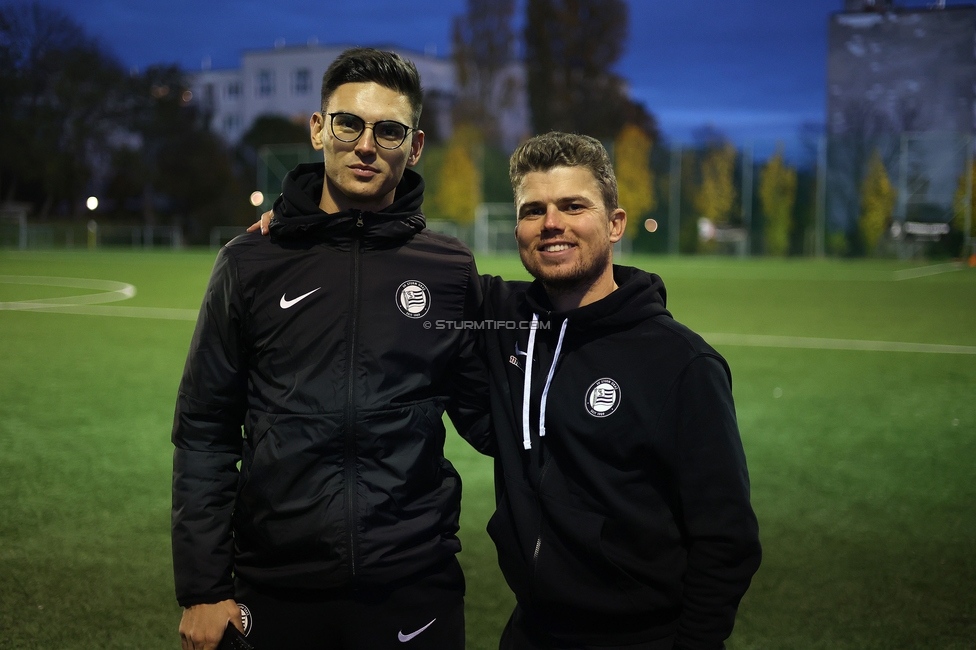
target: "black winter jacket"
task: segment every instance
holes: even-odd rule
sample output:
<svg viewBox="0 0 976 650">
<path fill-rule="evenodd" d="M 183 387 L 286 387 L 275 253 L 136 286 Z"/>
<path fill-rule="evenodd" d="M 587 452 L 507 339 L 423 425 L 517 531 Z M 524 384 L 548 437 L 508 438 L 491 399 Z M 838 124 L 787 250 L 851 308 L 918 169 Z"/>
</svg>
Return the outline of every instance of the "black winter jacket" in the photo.
<svg viewBox="0 0 976 650">
<path fill-rule="evenodd" d="M 499 448 L 496 464 L 497 509 L 488 526 L 503 573 L 529 619 L 568 643 L 626 645 L 674 637 L 674 647 L 714 650 L 731 634 L 737 606 L 761 560 L 758 527 L 750 502 L 746 464 L 735 419 L 729 369 L 720 355 L 689 329 L 674 321 L 665 307 L 665 290 L 659 276 L 615 265 L 614 276 L 619 288 L 604 299 L 565 313 L 555 313 L 539 283 L 504 283 L 484 275 L 486 320 L 495 327 L 484 330 L 491 381 L 492 418 Z M 527 407 L 523 395 L 527 374 L 531 379 Z M 533 342 L 529 342 L 533 317 L 539 318 Z M 540 420 L 541 400 L 547 404 Z"/>
<path fill-rule="evenodd" d="M 309 589 L 390 584 L 446 561 L 461 548 L 456 537 L 461 491 L 459 476 L 443 455 L 444 432 L 441 417 L 446 405 L 459 431 L 470 431 L 472 444 L 487 450 L 487 391 L 483 368 L 475 366 L 468 332 L 429 329 L 429 321 L 471 319 L 480 303 L 480 284 L 471 252 L 457 240 L 426 230 L 422 212 L 423 180 L 408 169 L 390 207 L 377 213 L 324 213 L 318 207 L 325 167 L 301 165 L 289 175 L 274 209 L 270 238 L 254 233 L 233 239 L 218 255 L 193 336 L 178 397 L 173 431 L 174 455 L 172 534 L 177 597 L 182 606 L 233 598 L 233 574 L 257 585 Z"/>
</svg>

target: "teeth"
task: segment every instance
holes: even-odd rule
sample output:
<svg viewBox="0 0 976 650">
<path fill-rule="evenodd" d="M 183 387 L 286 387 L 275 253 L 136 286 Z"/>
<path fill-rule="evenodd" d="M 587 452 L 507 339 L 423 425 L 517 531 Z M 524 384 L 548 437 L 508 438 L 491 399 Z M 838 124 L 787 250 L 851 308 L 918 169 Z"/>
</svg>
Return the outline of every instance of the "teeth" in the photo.
<svg viewBox="0 0 976 650">
<path fill-rule="evenodd" d="M 543 246 L 543 250 L 547 252 L 557 252 L 567 250 L 572 247 L 567 244 L 555 244 L 551 245 Z"/>
</svg>

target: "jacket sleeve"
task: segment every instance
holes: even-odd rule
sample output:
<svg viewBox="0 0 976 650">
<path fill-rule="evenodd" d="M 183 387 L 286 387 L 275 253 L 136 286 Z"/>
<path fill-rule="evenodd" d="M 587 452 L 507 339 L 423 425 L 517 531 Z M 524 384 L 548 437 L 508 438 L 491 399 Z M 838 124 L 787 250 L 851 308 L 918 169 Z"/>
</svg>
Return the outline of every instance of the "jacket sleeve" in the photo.
<svg viewBox="0 0 976 650">
<path fill-rule="evenodd" d="M 177 399 L 172 436 L 174 451 L 172 523 L 172 545 L 177 600 L 183 607 L 233 598 L 233 543 L 231 524 L 236 495 L 242 447 L 241 429 L 246 408 L 247 362 L 243 346 L 243 311 L 234 258 L 223 247 L 216 260 L 191 342 Z"/>
<path fill-rule="evenodd" d="M 681 523 L 688 547 L 687 569 L 683 581 L 682 607 L 674 649 L 679 650 L 720 650 L 732 631 L 738 605 L 760 563 L 761 555 L 757 521 L 751 505 L 748 472 L 737 426 L 728 369 L 720 357 L 707 354 L 695 358 L 684 370 L 678 388 L 677 477 L 681 507 Z"/>
<path fill-rule="evenodd" d="M 461 331 L 461 342 L 450 372 L 451 398 L 447 406 L 449 416 L 456 429 L 473 447 L 483 454 L 496 456 L 497 448 L 490 422 L 490 410 L 488 370 L 479 342 L 481 330 L 468 329 Z M 473 258 L 468 273 L 464 313 L 464 320 L 484 323 L 484 300 L 481 283 Z"/>
</svg>

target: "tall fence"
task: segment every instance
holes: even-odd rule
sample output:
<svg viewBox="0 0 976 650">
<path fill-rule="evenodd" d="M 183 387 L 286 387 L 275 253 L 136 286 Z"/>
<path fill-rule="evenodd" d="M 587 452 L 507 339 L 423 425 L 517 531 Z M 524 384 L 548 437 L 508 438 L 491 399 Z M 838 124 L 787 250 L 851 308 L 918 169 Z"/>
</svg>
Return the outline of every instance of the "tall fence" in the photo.
<svg viewBox="0 0 976 650">
<path fill-rule="evenodd" d="M 874 136 L 815 138 L 780 157 L 781 167 L 796 177 L 789 194 L 789 215 L 778 217 L 787 231 L 784 254 L 813 256 L 874 254 L 904 257 L 973 254 L 973 136 L 953 133 L 905 133 Z M 734 147 L 722 142 L 696 145 L 655 146 L 646 162 L 652 206 L 645 214 L 627 214 L 637 226 L 619 250 L 671 254 L 712 253 L 745 256 L 770 254 L 774 220 L 768 203 L 775 194 L 770 177 L 777 144 L 759 140 Z M 515 216 L 507 173 L 508 152 L 485 148 L 471 153 L 474 174 L 468 192 L 479 200 L 467 202 L 463 214 L 453 213 L 446 189 L 456 170 L 447 162 L 446 145 L 428 144 L 417 168 L 426 182 L 424 210 L 431 228 L 459 237 L 478 252 L 513 252 Z M 74 248 L 98 246 L 124 246 L 137 248 L 182 247 L 185 241 L 180 226 L 119 225 L 106 222 L 40 223 L 31 219 L 27 206 L 0 206 L 0 246 L 7 248 Z M 298 164 L 321 160 L 321 153 L 304 144 L 263 147 L 258 154 L 258 187 L 264 196 L 255 210 L 255 217 L 271 207 L 286 174 Z M 882 215 L 884 232 L 875 244 L 863 232 L 868 187 L 889 187 L 890 209 Z M 211 245 L 218 246 L 242 231 L 238 228 L 217 228 L 210 232 Z"/>
<path fill-rule="evenodd" d="M 776 196 L 773 162 L 781 146 L 773 140 L 755 140 L 735 146 L 723 141 L 690 145 L 654 146 L 646 163 L 651 179 L 652 207 L 643 214 L 627 213 L 636 224 L 621 250 L 673 254 L 712 253 L 745 256 L 776 253 L 808 256 L 873 254 L 906 257 L 973 253 L 972 225 L 973 183 L 973 138 L 965 133 L 907 133 L 879 136 L 812 137 L 780 153 L 780 174 L 794 175 L 788 216 L 779 215 L 779 226 L 768 203 Z M 478 174 L 471 179 L 469 193 L 482 198 L 463 214 L 450 214 L 441 188 L 458 169 L 445 164 L 445 145 L 427 144 L 418 169 L 424 176 L 426 187 L 424 208 L 430 228 L 461 238 L 475 250 L 489 252 L 514 251 L 515 216 L 508 178 L 508 153 L 483 147 L 469 152 Z M 265 195 L 257 214 L 270 207 L 286 173 L 298 163 L 321 160 L 322 154 L 302 144 L 262 148 L 259 157 L 258 186 Z M 871 245 L 862 232 L 866 188 L 875 156 L 881 161 L 884 178 L 894 197 L 879 241 Z M 785 229 L 785 247 L 770 245 L 776 228 Z M 606 142 L 607 149 L 613 154 L 613 143 Z"/>
</svg>

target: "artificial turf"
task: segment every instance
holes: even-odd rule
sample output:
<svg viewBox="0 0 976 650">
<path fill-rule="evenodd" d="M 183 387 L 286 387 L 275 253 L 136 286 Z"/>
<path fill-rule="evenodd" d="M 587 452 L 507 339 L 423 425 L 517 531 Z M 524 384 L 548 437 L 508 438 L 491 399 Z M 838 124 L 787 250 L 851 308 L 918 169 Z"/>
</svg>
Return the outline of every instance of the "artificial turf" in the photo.
<svg viewBox="0 0 976 650">
<path fill-rule="evenodd" d="M 716 345 L 731 364 L 740 428 L 749 463 L 764 549 L 764 562 L 741 606 L 729 649 L 969 649 L 976 645 L 976 355 L 802 349 Z M 177 648 L 179 611 L 173 596 L 169 536 L 172 409 L 193 322 L 187 321 L 0 310 L 0 648 Z M 675 317 L 700 332 L 929 343 L 976 347 L 976 271 L 967 269 L 898 281 L 895 272 L 922 262 L 633 257 L 625 261 L 662 274 L 668 287 L 668 304 Z M 205 251 L 0 252 L 0 275 L 76 277 L 121 281 L 137 286 L 137 296 L 118 305 L 197 309 L 215 253 Z M 492 464 L 449 435 L 447 451 L 464 479 L 461 561 L 468 581 L 467 622 L 469 648 L 494 648 L 513 601 L 499 573 L 484 526 L 492 510 Z M 92 292 L 0 282 L 0 302 Z M 525 278 L 516 258 L 479 258 L 480 271 Z"/>
</svg>

